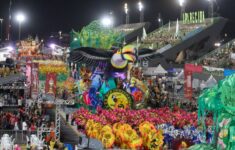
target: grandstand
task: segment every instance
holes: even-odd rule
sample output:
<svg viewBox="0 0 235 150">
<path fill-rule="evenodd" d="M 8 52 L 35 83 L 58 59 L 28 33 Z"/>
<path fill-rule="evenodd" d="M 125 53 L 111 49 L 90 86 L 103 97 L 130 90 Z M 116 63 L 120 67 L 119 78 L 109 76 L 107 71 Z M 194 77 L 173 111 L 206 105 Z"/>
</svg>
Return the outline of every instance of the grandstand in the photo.
<svg viewBox="0 0 235 150">
<path fill-rule="evenodd" d="M 230 41 L 214 50 L 207 54 L 194 61 L 193 62 L 201 65 L 214 67 L 219 68 L 232 68 L 235 64 L 235 63 L 233 55 L 235 52 L 235 39 L 234 39 Z"/>
<path fill-rule="evenodd" d="M 150 24 L 151 23 L 145 22 L 141 23 L 137 23 L 129 24 L 125 24 L 118 26 L 114 28 L 117 32 L 121 32 L 124 33 L 125 37 L 125 41 L 128 43 L 130 43 L 132 41 L 136 40 L 137 35 L 138 36 L 140 37 L 142 36 L 143 28 L 145 28 L 147 30 L 149 28 Z"/>
<path fill-rule="evenodd" d="M 169 23 L 158 29 L 150 33 L 149 33 L 147 37 L 141 41 L 140 45 L 140 49 L 142 48 L 159 49 L 165 46 L 171 44 L 169 45 L 173 46 L 180 42 L 189 38 L 197 33 L 201 31 L 212 23 L 210 19 L 208 19 L 201 23 L 185 24 L 184 25 L 183 21 L 178 21 L 170 23 Z M 178 22 L 178 26 L 177 24 Z"/>
<path fill-rule="evenodd" d="M 187 24 L 183 24 L 183 22 L 179 21 L 174 22 L 170 24 L 167 24 L 160 28 L 150 33 L 143 40 L 143 37 L 141 41 L 138 45 L 140 52 L 144 48 L 152 49 L 155 54 L 159 53 L 163 55 L 163 58 L 152 58 L 149 60 L 149 67 L 157 66 L 160 62 L 165 68 L 177 67 L 181 67 L 185 62 L 190 60 L 194 60 L 208 53 L 211 48 L 214 44 L 214 43 L 219 37 L 222 30 L 226 24 L 227 20 L 223 18 L 217 18 L 209 19 L 205 19 L 205 21 L 200 23 Z"/>
</svg>

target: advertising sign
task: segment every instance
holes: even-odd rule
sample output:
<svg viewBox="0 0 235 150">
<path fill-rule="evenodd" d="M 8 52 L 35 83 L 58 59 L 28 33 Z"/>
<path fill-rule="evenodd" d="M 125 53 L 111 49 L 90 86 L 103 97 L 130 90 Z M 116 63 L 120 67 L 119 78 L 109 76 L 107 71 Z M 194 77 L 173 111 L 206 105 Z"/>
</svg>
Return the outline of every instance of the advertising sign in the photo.
<svg viewBox="0 0 235 150">
<path fill-rule="evenodd" d="M 202 66 L 198 66 L 193 64 L 185 64 L 184 73 L 185 77 L 184 90 L 184 94 L 185 98 L 190 99 L 192 99 L 193 92 L 192 83 L 192 75 L 194 72 L 201 73 L 203 70 Z"/>
<path fill-rule="evenodd" d="M 183 13 L 183 23 L 186 24 L 197 23 L 201 23 L 205 21 L 205 12 L 203 11 L 197 11 L 195 12 Z"/>
</svg>

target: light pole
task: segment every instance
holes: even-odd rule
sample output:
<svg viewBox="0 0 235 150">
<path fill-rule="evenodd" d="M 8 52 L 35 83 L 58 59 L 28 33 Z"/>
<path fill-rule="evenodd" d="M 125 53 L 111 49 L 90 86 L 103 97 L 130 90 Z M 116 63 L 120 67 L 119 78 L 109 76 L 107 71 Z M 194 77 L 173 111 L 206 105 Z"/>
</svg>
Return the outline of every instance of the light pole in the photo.
<svg viewBox="0 0 235 150">
<path fill-rule="evenodd" d="M 2 41 L 2 26 L 3 20 L 4 19 L 0 18 L 1 26 L 0 35 L 1 33 L 0 41 Z"/>
<path fill-rule="evenodd" d="M 208 13 L 208 18 L 213 18 L 214 16 L 214 4 L 215 0 L 206 0 L 209 2 Z"/>
<path fill-rule="evenodd" d="M 178 0 L 179 4 L 181 8 L 180 19 L 183 20 L 183 15 L 185 12 L 185 0 Z"/>
<path fill-rule="evenodd" d="M 18 13 L 16 16 L 16 20 L 19 24 L 19 33 L 18 37 L 19 35 L 19 41 L 21 38 L 21 26 L 23 22 L 24 22 L 26 18 L 24 14 L 22 13 Z"/>
<path fill-rule="evenodd" d="M 144 21 L 144 17 L 143 4 L 140 0 L 138 3 L 138 8 L 140 12 L 140 22 L 143 22 Z"/>
<path fill-rule="evenodd" d="M 129 24 L 129 13 L 128 4 L 126 2 L 124 5 L 124 9 L 126 16 L 126 24 Z"/>
</svg>

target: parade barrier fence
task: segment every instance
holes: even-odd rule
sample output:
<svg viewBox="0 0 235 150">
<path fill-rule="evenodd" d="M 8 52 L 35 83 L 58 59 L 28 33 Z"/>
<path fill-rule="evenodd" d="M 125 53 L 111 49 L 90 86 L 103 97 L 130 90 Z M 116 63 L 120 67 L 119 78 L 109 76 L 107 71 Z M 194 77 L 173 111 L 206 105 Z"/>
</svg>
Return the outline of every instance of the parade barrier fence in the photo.
<svg viewBox="0 0 235 150">
<path fill-rule="evenodd" d="M 10 130 L 0 130 L 0 139 L 4 134 L 8 134 L 11 138 L 12 136 L 12 140 L 15 139 L 15 142 L 13 143 L 18 144 L 27 144 L 27 137 L 26 137 L 27 135 L 30 139 L 30 135 L 34 134 L 37 135 L 37 131 L 32 131 L 34 132 L 29 131 L 17 130 L 18 131 Z"/>
</svg>

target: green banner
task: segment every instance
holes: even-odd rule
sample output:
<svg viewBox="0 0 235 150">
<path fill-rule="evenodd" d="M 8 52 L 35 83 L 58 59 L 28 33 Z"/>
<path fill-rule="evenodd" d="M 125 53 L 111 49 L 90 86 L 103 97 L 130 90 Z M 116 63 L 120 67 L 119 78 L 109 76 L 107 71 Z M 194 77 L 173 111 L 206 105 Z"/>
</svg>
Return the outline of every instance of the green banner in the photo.
<svg viewBox="0 0 235 150">
<path fill-rule="evenodd" d="M 197 12 L 193 12 L 185 13 L 183 15 L 183 23 L 186 24 L 199 23 L 203 23 L 205 20 L 205 12 L 203 11 L 195 11 Z"/>
</svg>

